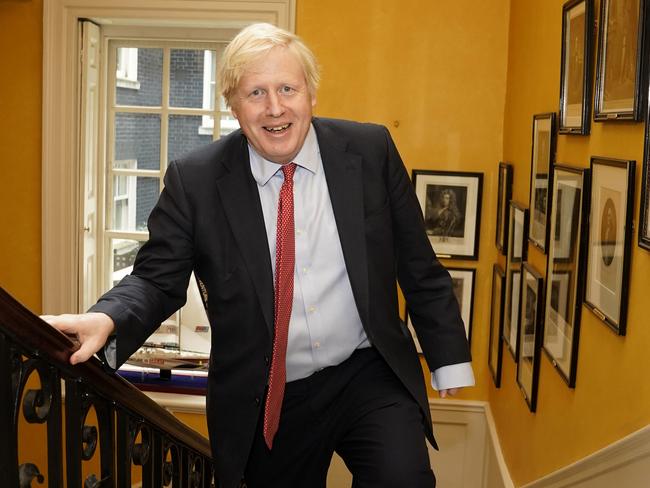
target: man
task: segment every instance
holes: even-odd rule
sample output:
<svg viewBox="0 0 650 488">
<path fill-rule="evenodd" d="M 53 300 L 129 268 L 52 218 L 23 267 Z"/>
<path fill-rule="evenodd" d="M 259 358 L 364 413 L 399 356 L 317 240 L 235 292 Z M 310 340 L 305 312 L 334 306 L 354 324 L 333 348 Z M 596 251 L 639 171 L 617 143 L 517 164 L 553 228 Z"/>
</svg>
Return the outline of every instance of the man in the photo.
<svg viewBox="0 0 650 488">
<path fill-rule="evenodd" d="M 223 487 L 237 487 L 244 480 L 248 487 L 324 487 L 332 453 L 338 451 L 353 474 L 355 487 L 435 487 L 424 438 L 435 444 L 420 366 L 410 333 L 399 320 L 396 284 L 399 280 L 435 383 L 443 396 L 473 382 L 467 341 L 448 273 L 437 261 L 425 233 L 421 211 L 402 162 L 387 130 L 381 126 L 312 118 L 319 76 L 315 57 L 297 36 L 264 23 L 245 28 L 226 48 L 217 80 L 242 129 L 169 165 L 162 194 L 149 219 L 150 238 L 138 255 L 132 273 L 99 300 L 89 314 L 47 318 L 55 327 L 78 335 L 82 346 L 70 362 L 82 361 L 102 348 L 112 333 L 106 349 L 108 363 L 122 364 L 166 318 L 183 304 L 191 270 L 205 285 L 212 336 L 207 402 L 208 423 L 217 476 Z"/>
</svg>

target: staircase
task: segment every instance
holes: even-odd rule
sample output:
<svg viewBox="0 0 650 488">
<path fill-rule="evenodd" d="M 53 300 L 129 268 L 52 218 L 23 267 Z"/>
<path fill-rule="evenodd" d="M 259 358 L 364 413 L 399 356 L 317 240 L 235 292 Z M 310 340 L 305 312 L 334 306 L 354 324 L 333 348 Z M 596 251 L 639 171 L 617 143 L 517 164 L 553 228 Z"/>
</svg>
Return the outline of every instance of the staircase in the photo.
<svg viewBox="0 0 650 488">
<path fill-rule="evenodd" d="M 129 383 L 115 374 L 105 370 L 96 358 L 72 367 L 68 358 L 77 348 L 70 339 L 40 319 L 0 287 L 0 439 L 0 486 L 24 488 L 34 486 L 99 488 L 132 486 L 205 488 L 217 486 L 208 440 L 185 425 Z M 29 442 L 28 438 L 19 435 L 20 422 L 31 424 L 46 424 L 47 466 L 38 466 L 34 460 L 25 459 L 19 464 L 19 442 Z M 141 480 L 132 480 L 132 472 L 141 473 Z"/>
</svg>

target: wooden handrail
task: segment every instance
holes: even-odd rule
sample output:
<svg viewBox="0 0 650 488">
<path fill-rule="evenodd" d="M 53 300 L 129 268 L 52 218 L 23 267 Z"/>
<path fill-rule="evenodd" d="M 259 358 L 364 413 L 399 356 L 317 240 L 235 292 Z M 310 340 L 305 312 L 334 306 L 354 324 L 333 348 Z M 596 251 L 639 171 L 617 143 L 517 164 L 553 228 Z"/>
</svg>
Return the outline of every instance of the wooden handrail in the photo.
<svg viewBox="0 0 650 488">
<path fill-rule="evenodd" d="M 185 471 L 175 467 L 183 479 L 190 479 L 182 473 L 194 476 L 187 486 L 210 486 L 206 465 L 211 463 L 210 445 L 207 439 L 188 427 L 171 414 L 117 374 L 108 372 L 96 358 L 73 366 L 69 364 L 69 359 L 78 347 L 66 336 L 36 316 L 0 287 L 0 354 L 7 357 L 0 357 L 0 398 L 12 390 L 14 411 L 9 413 L 6 408 L 0 407 L 0 417 L 10 414 L 13 418 L 11 427 L 17 431 L 16 425 L 24 381 L 15 380 L 20 377 L 16 357 L 26 357 L 40 365 L 33 368 L 47 368 L 55 372 L 56 382 L 64 378 L 66 385 L 66 403 L 71 402 L 70 395 L 77 391 L 76 385 L 80 385 L 80 405 L 89 395 L 103 402 L 112 413 L 106 424 L 114 427 L 114 416 L 124 415 L 131 421 L 145 426 L 153 432 L 160 432 L 158 456 L 166 457 L 165 445 L 171 443 L 192 459 L 187 464 L 202 458 L 202 473 L 198 475 L 185 465 Z M 23 467 L 5 465 L 6 460 L 2 458 L 4 448 L 0 448 L 0 476 L 9 475 L 14 469 L 17 473 Z M 153 475 L 150 486 L 158 486 L 156 479 L 163 480 L 164 476 L 168 476 L 171 468 L 167 465 L 167 474 Z M 8 425 L 8 420 L 0 418 L 0 428 Z M 132 433 L 131 444 L 121 449 L 132 448 L 136 433 Z M 162 474 L 165 459 L 158 463 Z M 115 486 L 115 475 L 109 486 Z M 70 473 L 68 468 L 68 483 L 70 483 Z M 152 470 L 157 470 L 155 461 Z M 13 371 L 3 371 L 3 367 Z M 115 437 L 115 431 L 110 436 Z M 8 453 L 11 458 L 16 457 Z"/>
</svg>

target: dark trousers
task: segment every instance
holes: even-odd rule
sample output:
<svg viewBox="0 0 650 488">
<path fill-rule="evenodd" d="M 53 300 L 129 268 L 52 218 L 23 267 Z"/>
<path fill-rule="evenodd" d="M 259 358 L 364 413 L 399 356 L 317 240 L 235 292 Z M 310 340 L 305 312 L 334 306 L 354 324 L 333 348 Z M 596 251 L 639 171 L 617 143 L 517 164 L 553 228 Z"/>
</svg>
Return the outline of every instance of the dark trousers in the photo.
<svg viewBox="0 0 650 488">
<path fill-rule="evenodd" d="M 423 416 L 416 402 L 373 347 L 356 351 L 350 358 L 339 365 L 322 370 L 307 378 L 287 383 L 279 427 L 271 452 L 264 442 L 260 421 L 246 470 L 245 479 L 247 488 L 325 488 L 327 473 L 333 453 L 339 454 L 353 475 L 353 488 L 435 488 L 435 478 L 429 464 Z"/>
</svg>

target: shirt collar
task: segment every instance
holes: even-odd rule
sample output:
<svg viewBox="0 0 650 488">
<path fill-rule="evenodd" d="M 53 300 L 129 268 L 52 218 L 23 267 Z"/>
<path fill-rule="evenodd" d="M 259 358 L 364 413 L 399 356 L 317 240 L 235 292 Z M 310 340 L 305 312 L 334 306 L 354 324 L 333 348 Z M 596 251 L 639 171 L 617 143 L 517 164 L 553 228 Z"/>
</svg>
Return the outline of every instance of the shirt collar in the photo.
<svg viewBox="0 0 650 488">
<path fill-rule="evenodd" d="M 318 162 L 320 153 L 317 139 L 314 127 L 310 124 L 309 130 L 302 147 L 293 161 L 296 165 L 306 169 L 315 174 L 319 166 Z M 252 174 L 258 185 L 263 186 L 280 170 L 281 165 L 270 161 L 262 157 L 249 143 L 248 146 L 250 163 Z"/>
</svg>

